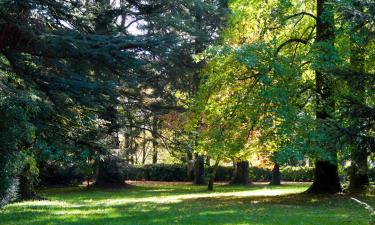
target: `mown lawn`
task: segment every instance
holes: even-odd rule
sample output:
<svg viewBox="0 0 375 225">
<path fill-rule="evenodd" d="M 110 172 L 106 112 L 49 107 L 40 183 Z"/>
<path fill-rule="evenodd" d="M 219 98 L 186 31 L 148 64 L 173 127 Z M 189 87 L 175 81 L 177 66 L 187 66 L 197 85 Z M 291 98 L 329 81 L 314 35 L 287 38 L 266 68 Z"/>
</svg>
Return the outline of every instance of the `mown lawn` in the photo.
<svg viewBox="0 0 375 225">
<path fill-rule="evenodd" d="M 320 224 L 324 225 L 335 224 L 340 225 L 351 224 L 355 225 L 368 224 L 369 215 L 364 208 L 351 200 L 349 196 L 341 195 L 320 197 L 301 194 L 308 186 L 307 184 L 286 184 L 279 187 L 273 187 L 263 184 L 257 184 L 250 186 L 239 186 L 221 185 L 215 186 L 216 190 L 212 193 L 207 192 L 205 186 L 194 186 L 189 184 L 141 183 L 135 182 L 131 188 L 117 189 L 95 189 L 87 190 L 83 187 L 58 188 L 42 190 L 38 192 L 49 200 L 21 202 L 9 205 L 0 211 L 0 224 L 17 224 L 22 225 L 45 224 L 88 224 L 92 225 L 125 224 L 262 224 L 266 225 L 273 224 L 291 224 L 296 225 L 309 224 L 313 225 Z M 375 196 L 368 196 L 357 197 L 375 206 Z"/>
</svg>

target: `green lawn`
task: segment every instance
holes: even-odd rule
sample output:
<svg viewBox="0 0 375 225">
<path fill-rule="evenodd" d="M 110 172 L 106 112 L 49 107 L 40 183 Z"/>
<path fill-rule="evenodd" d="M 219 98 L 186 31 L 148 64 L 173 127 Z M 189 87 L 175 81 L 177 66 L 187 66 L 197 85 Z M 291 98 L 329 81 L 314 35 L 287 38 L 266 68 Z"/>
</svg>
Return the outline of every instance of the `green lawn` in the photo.
<svg viewBox="0 0 375 225">
<path fill-rule="evenodd" d="M 49 199 L 42 201 L 32 201 L 16 203 L 6 206 L 0 213 L 0 224 L 17 224 L 21 225 L 44 224 L 96 224 L 100 225 L 117 224 L 266 224 L 291 224 L 295 225 L 304 224 L 335 224 L 340 225 L 351 224 L 355 225 L 366 224 L 369 219 L 369 215 L 364 208 L 343 195 L 338 195 L 333 197 L 323 196 L 318 197 L 301 194 L 308 186 L 307 184 L 288 184 L 277 187 L 273 187 L 263 184 L 257 184 L 250 186 L 239 186 L 221 185 L 215 186 L 216 190 L 211 193 L 207 192 L 205 186 L 195 186 L 188 184 L 150 184 L 136 183 L 131 188 L 107 190 L 99 189 L 86 190 L 82 187 L 70 188 L 59 188 L 40 190 L 40 194 Z M 375 196 L 363 196 L 360 198 L 375 206 Z"/>
</svg>

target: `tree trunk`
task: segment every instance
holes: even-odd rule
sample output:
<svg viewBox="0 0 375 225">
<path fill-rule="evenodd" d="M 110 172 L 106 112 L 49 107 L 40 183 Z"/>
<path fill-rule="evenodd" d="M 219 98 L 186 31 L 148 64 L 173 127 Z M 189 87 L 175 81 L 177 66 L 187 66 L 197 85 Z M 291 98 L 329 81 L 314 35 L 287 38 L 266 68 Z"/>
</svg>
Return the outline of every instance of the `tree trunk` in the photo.
<svg viewBox="0 0 375 225">
<path fill-rule="evenodd" d="M 278 163 L 275 163 L 272 171 L 272 176 L 271 180 L 270 185 L 281 185 L 281 180 L 280 167 Z"/>
<path fill-rule="evenodd" d="M 158 144 L 157 139 L 158 125 L 158 121 L 156 117 L 154 116 L 153 120 L 153 124 L 152 139 L 153 148 L 152 157 L 152 163 L 155 164 L 157 163 L 158 155 Z"/>
<path fill-rule="evenodd" d="M 208 156 L 207 155 L 206 160 L 205 162 L 207 163 L 205 163 L 207 167 L 210 167 L 210 162 L 211 158 L 212 157 Z"/>
<path fill-rule="evenodd" d="M 307 192 L 309 193 L 316 194 L 333 194 L 342 191 L 341 186 L 339 179 L 338 172 L 338 166 L 328 161 L 317 161 L 315 164 L 315 170 L 314 181 L 312 185 L 308 190 Z"/>
<path fill-rule="evenodd" d="M 37 198 L 37 196 L 34 188 L 32 175 L 29 169 L 27 168 L 28 166 L 26 165 L 26 169 L 25 167 L 19 177 L 19 194 L 21 199 L 25 200 L 29 199 L 33 199 Z"/>
<path fill-rule="evenodd" d="M 208 186 L 208 191 L 213 191 L 213 187 L 216 174 L 217 170 L 217 169 L 219 165 L 220 160 L 218 159 L 217 159 L 214 165 L 212 172 L 211 172 L 209 181 Z"/>
<path fill-rule="evenodd" d="M 339 179 L 337 163 L 336 161 L 337 157 L 336 149 L 327 143 L 325 144 L 327 153 L 334 159 L 332 161 L 322 160 L 317 160 L 315 164 L 315 173 L 314 182 L 307 192 L 315 194 L 328 193 L 336 193 L 342 191 Z M 317 0 L 316 42 L 321 43 L 323 42 L 332 46 L 334 45 L 334 25 L 333 2 L 329 0 Z M 334 112 L 334 102 L 332 98 L 332 89 L 329 83 L 328 75 L 321 70 L 323 69 L 318 69 L 315 71 L 316 75 L 317 109 L 316 114 L 317 121 L 324 123 L 329 116 L 330 112 Z M 324 55 L 327 50 L 323 45 L 320 50 L 322 53 L 321 63 L 329 63 Z"/>
<path fill-rule="evenodd" d="M 125 159 L 128 164 L 130 161 L 130 134 L 128 132 L 130 131 L 126 131 L 125 136 L 124 134 L 125 149 L 124 147 L 125 153 L 124 151 L 125 157 Z"/>
<path fill-rule="evenodd" d="M 205 180 L 204 163 L 204 157 L 200 155 L 196 154 L 195 153 L 194 171 L 194 184 L 200 185 L 202 184 L 206 184 Z"/>
<path fill-rule="evenodd" d="M 351 153 L 351 160 L 352 160 L 350 169 L 349 174 L 350 183 L 349 184 L 349 191 L 353 193 L 358 192 L 360 192 L 366 189 L 366 188 L 369 184 L 368 171 L 367 152 L 364 151 L 359 149 L 354 149 Z"/>
<path fill-rule="evenodd" d="M 158 159 L 158 158 L 157 142 L 156 141 L 153 141 L 153 146 L 155 147 L 153 147 L 152 162 L 154 164 L 156 164 Z"/>
<path fill-rule="evenodd" d="M 187 176 L 189 180 L 193 181 L 194 179 L 194 163 L 192 151 L 193 150 L 189 149 L 187 151 Z"/>
<path fill-rule="evenodd" d="M 249 162 L 247 161 L 238 161 L 240 162 L 236 162 L 236 165 L 231 182 L 229 183 L 234 184 L 238 184 L 247 185 L 251 183 L 249 177 Z"/>
<path fill-rule="evenodd" d="M 142 149 L 142 164 L 144 165 L 146 161 L 147 152 L 146 151 L 146 145 L 147 141 L 146 136 L 146 132 L 147 131 L 143 130 L 143 134 Z"/>
</svg>

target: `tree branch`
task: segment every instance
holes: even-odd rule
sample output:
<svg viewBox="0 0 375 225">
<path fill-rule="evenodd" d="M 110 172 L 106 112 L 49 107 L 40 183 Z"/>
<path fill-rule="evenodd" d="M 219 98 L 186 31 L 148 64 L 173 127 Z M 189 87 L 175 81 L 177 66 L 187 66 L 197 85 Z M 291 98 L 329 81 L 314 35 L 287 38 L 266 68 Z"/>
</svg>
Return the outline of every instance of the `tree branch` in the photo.
<svg viewBox="0 0 375 225">
<path fill-rule="evenodd" d="M 306 12 L 302 12 L 298 13 L 291 15 L 287 17 L 286 16 L 286 20 L 302 15 L 305 16 L 305 15 L 310 17 L 316 20 L 317 20 L 317 17 L 314 15 L 310 13 Z"/>
<path fill-rule="evenodd" d="M 277 49 L 275 53 L 276 56 L 282 48 L 287 45 L 294 42 L 299 43 L 307 44 L 308 42 L 308 40 L 297 38 L 294 38 L 290 39 L 281 44 Z"/>
</svg>

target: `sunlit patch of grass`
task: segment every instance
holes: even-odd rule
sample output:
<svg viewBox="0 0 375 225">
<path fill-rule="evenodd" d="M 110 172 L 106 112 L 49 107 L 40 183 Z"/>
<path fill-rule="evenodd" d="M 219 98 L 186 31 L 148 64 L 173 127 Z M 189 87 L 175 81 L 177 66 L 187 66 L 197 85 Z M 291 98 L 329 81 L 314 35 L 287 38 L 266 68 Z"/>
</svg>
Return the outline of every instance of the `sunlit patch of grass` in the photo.
<svg viewBox="0 0 375 225">
<path fill-rule="evenodd" d="M 207 192 L 205 186 L 196 186 L 188 184 L 167 184 L 153 183 L 149 186 L 145 183 L 134 183 L 132 188 L 120 189 L 99 189 L 93 188 L 88 190 L 83 187 L 58 188 L 39 190 L 40 194 L 49 200 L 20 202 L 9 205 L 0 211 L 0 224 L 28 225 L 39 224 L 184 224 L 299 224 L 351 224 L 356 225 L 367 224 L 368 218 L 368 213 L 344 195 L 326 196 L 314 196 L 302 194 L 307 188 L 309 184 L 288 184 L 280 186 L 269 186 L 265 184 L 259 184 L 248 186 L 235 186 L 222 184 L 215 186 L 215 192 Z M 375 205 L 375 196 L 357 196 L 370 204 Z"/>
</svg>

